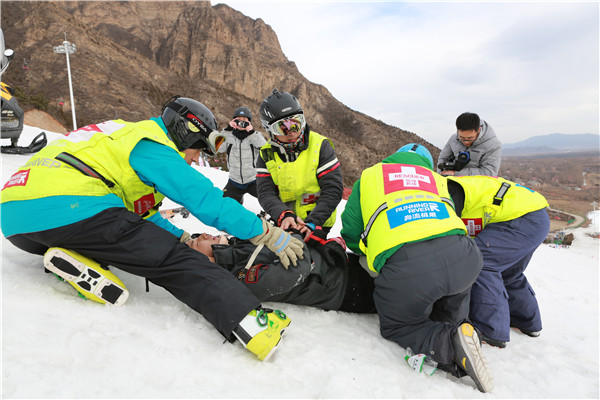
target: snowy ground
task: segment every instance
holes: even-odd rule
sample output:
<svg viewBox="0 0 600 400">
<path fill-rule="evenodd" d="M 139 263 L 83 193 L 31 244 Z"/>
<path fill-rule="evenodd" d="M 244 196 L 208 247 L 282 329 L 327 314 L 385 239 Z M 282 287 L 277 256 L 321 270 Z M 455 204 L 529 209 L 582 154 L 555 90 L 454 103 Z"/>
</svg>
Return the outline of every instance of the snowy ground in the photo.
<svg viewBox="0 0 600 400">
<path fill-rule="evenodd" d="M 2 397 L 7 398 L 599 398 L 599 392 L 599 271 L 599 241 L 584 235 L 593 228 L 577 228 L 572 248 L 556 248 L 543 245 L 537 250 L 526 273 L 538 296 L 544 324 L 540 338 L 530 338 L 514 331 L 507 349 L 498 349 L 484 345 L 484 351 L 495 380 L 495 388 L 489 395 L 478 392 L 468 377 L 461 382 L 438 372 L 431 377 L 416 373 L 403 362 L 404 349 L 380 337 L 377 316 L 323 311 L 313 308 L 271 303 L 286 312 L 293 320 L 276 354 L 268 362 L 260 362 L 238 344 L 224 343 L 223 337 L 199 315 L 175 299 L 161 287 L 152 286 L 146 294 L 144 279 L 120 271 L 116 272 L 130 290 L 129 301 L 122 307 L 105 306 L 80 299 L 70 286 L 43 272 L 41 257 L 24 253 L 2 238 Z M 2 155 L 2 183 L 26 160 L 27 156 Z M 191 232 L 214 231 L 192 217 L 186 219 L 176 216 L 173 223 Z M 227 179 L 227 173 L 204 167 L 198 169 L 222 189 Z M 19 143 L 26 146 L 40 129 L 27 127 Z M 245 205 L 257 213 L 260 209 L 254 198 L 247 198 Z"/>
</svg>

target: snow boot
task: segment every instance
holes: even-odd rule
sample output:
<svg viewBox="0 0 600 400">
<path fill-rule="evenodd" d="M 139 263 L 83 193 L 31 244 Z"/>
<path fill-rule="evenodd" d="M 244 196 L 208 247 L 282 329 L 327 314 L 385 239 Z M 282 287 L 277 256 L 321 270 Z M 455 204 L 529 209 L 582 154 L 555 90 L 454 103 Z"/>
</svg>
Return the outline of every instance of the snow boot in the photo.
<svg viewBox="0 0 600 400">
<path fill-rule="evenodd" d="M 507 342 L 495 339 L 490 338 L 483 334 L 481 334 L 481 341 L 491 346 L 501 348 L 506 348 L 507 344 Z"/>
<path fill-rule="evenodd" d="M 480 391 L 486 393 L 491 391 L 494 385 L 492 376 L 488 368 L 486 360 L 483 355 L 481 349 L 481 345 L 477 333 L 472 325 L 468 323 L 462 323 L 453 336 L 453 344 L 455 352 L 455 361 L 473 380 Z"/>
<path fill-rule="evenodd" d="M 44 256 L 44 262 L 45 268 L 52 272 L 61 279 L 71 284 L 83 298 L 89 299 L 103 304 L 107 303 L 120 306 L 127 300 L 129 293 L 122 281 L 110 271 L 101 267 L 100 264 L 93 260 L 73 251 L 56 247 L 48 249 Z"/>
<path fill-rule="evenodd" d="M 511 327 L 517 329 L 523 333 L 524 334 L 531 337 L 539 337 L 541 334 L 541 330 L 537 331 L 531 331 L 522 329 L 515 326 L 511 325 Z"/>
<path fill-rule="evenodd" d="M 251 311 L 239 324 L 232 332 L 242 345 L 254 354 L 262 361 L 267 360 L 275 351 L 286 328 L 290 325 L 291 321 L 282 311 L 269 309 L 261 307 Z"/>
</svg>

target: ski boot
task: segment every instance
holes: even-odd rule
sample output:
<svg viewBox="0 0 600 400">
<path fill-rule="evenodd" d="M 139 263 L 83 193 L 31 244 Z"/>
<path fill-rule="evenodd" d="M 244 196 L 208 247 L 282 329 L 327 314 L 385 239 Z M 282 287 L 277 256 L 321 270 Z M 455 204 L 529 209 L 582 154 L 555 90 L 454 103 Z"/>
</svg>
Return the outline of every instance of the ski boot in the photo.
<svg viewBox="0 0 600 400">
<path fill-rule="evenodd" d="M 259 308 L 251 311 L 239 324 L 232 332 L 242 345 L 254 354 L 262 361 L 267 360 L 275 351 L 286 328 L 290 325 L 291 321 L 282 311 L 263 308 Z"/>
<path fill-rule="evenodd" d="M 465 371 L 473 380 L 480 391 L 484 393 L 490 392 L 493 388 L 494 384 L 493 379 L 481 350 L 481 345 L 477 333 L 472 325 L 468 323 L 463 323 L 457 329 L 453 336 L 453 344 L 455 352 L 455 361 L 461 369 Z"/>
<path fill-rule="evenodd" d="M 44 256 L 44 267 L 61 279 L 71 284 L 83 298 L 89 299 L 103 304 L 107 303 L 120 306 L 127 300 L 129 293 L 122 281 L 110 271 L 101 267 L 97 262 L 73 251 L 56 247 L 48 249 Z"/>
</svg>

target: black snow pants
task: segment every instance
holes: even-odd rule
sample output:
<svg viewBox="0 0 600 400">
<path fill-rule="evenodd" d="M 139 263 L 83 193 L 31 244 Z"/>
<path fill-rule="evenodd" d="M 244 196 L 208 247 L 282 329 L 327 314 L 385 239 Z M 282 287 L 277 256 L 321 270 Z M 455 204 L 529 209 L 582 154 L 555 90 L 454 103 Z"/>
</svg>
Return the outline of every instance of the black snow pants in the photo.
<svg viewBox="0 0 600 400">
<path fill-rule="evenodd" d="M 243 285 L 232 276 L 228 271 L 213 263 L 204 255 L 180 242 L 176 236 L 160 227 L 123 208 L 110 208 L 82 221 L 61 227 L 44 231 L 13 235 L 7 238 L 15 246 L 30 253 L 42 255 L 51 247 L 60 247 L 74 251 L 93 259 L 103 265 L 111 265 L 126 272 L 146 278 L 151 282 L 164 288 L 185 304 L 201 314 L 227 338 L 232 341 L 232 331 L 249 312 L 260 305 L 260 301 Z"/>
<path fill-rule="evenodd" d="M 440 368 L 449 371 L 454 369 L 454 350 L 452 338 L 457 326 L 468 318 L 471 288 L 483 266 L 481 253 L 472 239 L 461 235 L 451 235 L 403 245 L 388 259 L 375 279 L 374 299 L 380 319 L 380 328 L 382 336 L 397 343 L 404 348 L 410 347 L 414 354 L 423 353 L 438 362 Z"/>
<path fill-rule="evenodd" d="M 257 186 L 256 181 L 253 182 L 246 187 L 245 188 L 241 188 L 234 183 L 229 179 L 226 185 L 223 190 L 223 197 L 229 197 L 234 199 L 243 205 L 243 196 L 247 193 L 257 198 Z"/>
</svg>

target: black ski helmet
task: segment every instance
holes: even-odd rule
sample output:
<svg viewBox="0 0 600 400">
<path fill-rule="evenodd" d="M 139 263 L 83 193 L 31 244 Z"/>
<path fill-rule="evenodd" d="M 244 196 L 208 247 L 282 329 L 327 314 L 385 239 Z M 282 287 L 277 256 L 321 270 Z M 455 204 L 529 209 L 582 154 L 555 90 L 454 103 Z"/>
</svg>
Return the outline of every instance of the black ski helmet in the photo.
<svg viewBox="0 0 600 400">
<path fill-rule="evenodd" d="M 171 139 L 175 144 L 179 151 L 182 151 L 189 148 L 203 149 L 208 153 L 214 153 L 209 139 L 212 133 L 218 129 L 216 119 L 210 110 L 201 103 L 195 100 L 178 96 L 174 96 L 166 102 L 162 109 L 162 113 L 161 117 Z"/>
<path fill-rule="evenodd" d="M 303 110 L 298 100 L 292 94 L 285 92 L 280 92 L 276 89 L 274 89 L 271 95 L 264 99 L 260 107 L 259 111 L 262 125 L 272 138 L 275 133 L 272 131 L 271 126 L 274 122 L 286 117 L 297 114 L 304 114 Z"/>
<path fill-rule="evenodd" d="M 246 107 L 245 107 L 241 106 L 243 107 L 238 107 L 234 112 L 233 118 L 240 117 L 247 117 L 250 122 L 252 121 L 252 114 L 250 110 Z"/>
</svg>

